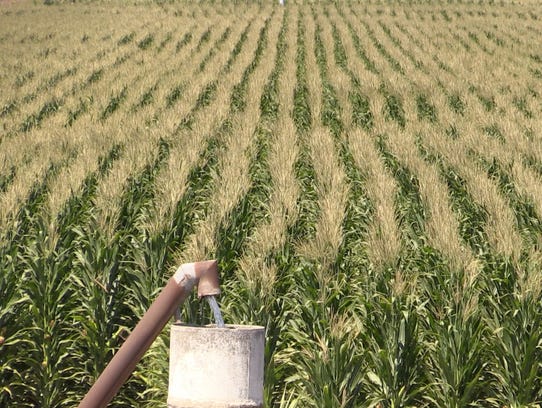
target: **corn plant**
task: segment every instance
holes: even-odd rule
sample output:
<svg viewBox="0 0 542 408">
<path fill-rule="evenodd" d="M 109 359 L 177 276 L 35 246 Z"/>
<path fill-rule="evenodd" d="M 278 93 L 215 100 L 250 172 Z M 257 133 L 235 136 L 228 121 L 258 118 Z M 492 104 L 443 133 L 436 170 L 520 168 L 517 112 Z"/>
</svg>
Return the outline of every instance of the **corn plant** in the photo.
<svg viewBox="0 0 542 408">
<path fill-rule="evenodd" d="M 469 271 L 450 271 L 445 269 L 425 279 L 429 305 L 424 323 L 428 325 L 427 330 L 429 386 L 426 397 L 435 406 L 466 407 L 481 400 L 490 384 L 490 380 L 486 374 L 489 357 L 487 353 L 485 340 L 489 332 L 478 303 L 478 290 L 475 275 L 469 275 Z"/>
<path fill-rule="evenodd" d="M 21 372 L 21 378 L 25 391 L 16 398 L 18 405 L 52 407 L 68 403 L 74 397 L 73 392 L 66 391 L 66 385 L 75 383 L 75 374 L 71 351 L 77 332 L 73 329 L 74 309 L 72 288 L 69 284 L 70 272 L 66 250 L 56 251 L 54 237 L 47 234 L 47 226 L 42 218 L 37 218 L 36 222 L 39 228 L 38 233 L 30 240 L 26 242 L 26 247 L 19 254 L 22 269 L 24 274 L 22 280 L 24 295 L 27 299 L 21 310 L 26 319 L 21 337 L 24 341 L 24 355 L 19 356 L 25 368 Z"/>
<path fill-rule="evenodd" d="M 430 74 L 422 61 L 415 58 L 413 54 L 403 46 L 401 40 L 394 35 L 389 27 L 385 24 L 384 24 L 382 20 L 378 20 L 378 24 L 393 44 L 395 46 L 400 50 L 402 54 L 408 58 L 415 68 L 427 75 L 431 75 Z"/>
<path fill-rule="evenodd" d="M 307 315 L 302 317 L 299 321 L 308 322 L 313 318 L 325 325 L 340 325 L 340 327 L 331 327 L 324 329 L 323 333 L 315 332 L 316 327 L 296 326 L 296 318 L 289 329 L 291 339 L 297 346 L 287 350 L 290 355 L 290 363 L 296 372 L 286 379 L 286 383 L 292 383 L 295 389 L 299 390 L 294 397 L 294 403 L 309 407 L 356 407 L 363 400 L 362 385 L 362 375 L 364 368 L 363 354 L 361 354 L 356 339 L 358 333 L 349 326 L 353 323 L 346 320 L 350 317 L 342 317 L 343 321 L 325 321 L 319 313 L 312 316 L 306 311 Z M 313 309 L 317 304 L 306 303 L 303 307 Z M 328 319 L 340 319 L 341 317 L 332 316 Z"/>
<path fill-rule="evenodd" d="M 1 175 L 0 176 L 0 192 L 5 192 L 8 187 L 13 181 L 15 177 L 16 173 L 17 170 L 16 170 L 15 166 L 11 166 L 9 170 L 5 173 Z"/>
<path fill-rule="evenodd" d="M 154 84 L 144 92 L 138 102 L 132 106 L 132 111 L 136 112 L 138 110 L 142 108 L 151 104 L 154 100 L 154 94 L 158 88 L 159 84 L 158 80 L 155 84 Z M 169 105 L 169 100 L 166 96 L 167 102 Z"/>
<path fill-rule="evenodd" d="M 135 32 L 131 32 L 131 33 L 125 35 L 120 38 L 117 43 L 119 46 L 122 45 L 128 44 L 128 43 L 132 42 L 135 36 Z"/>
<path fill-rule="evenodd" d="M 514 266 L 509 262 L 502 263 L 495 268 L 494 276 L 485 278 L 485 288 L 486 294 L 484 298 L 487 303 L 485 320 L 491 331 L 491 335 L 487 337 L 487 346 L 493 354 L 488 372 L 495 382 L 495 395 L 488 399 L 495 404 L 504 404 L 515 407 L 526 406 L 533 406 L 540 403 L 542 396 L 540 392 L 540 329 L 540 288 L 538 274 L 538 261 L 532 259 L 527 263 L 522 263 Z"/>
<path fill-rule="evenodd" d="M 9 406 L 17 395 L 22 395 L 25 391 L 23 379 L 21 373 L 25 366 L 18 351 L 30 345 L 23 336 L 22 325 L 16 320 L 29 300 L 22 289 L 22 280 L 16 271 L 15 262 L 17 258 L 17 248 L 13 246 L 2 250 L 1 259 L 2 273 L 0 277 L 0 293 L 2 294 L 0 304 L 0 370 L 2 374 L 0 378 L 0 405 Z"/>
<path fill-rule="evenodd" d="M 425 241 L 424 225 L 425 213 L 419 189 L 419 183 L 415 175 L 412 174 L 410 170 L 400 163 L 396 157 L 386 149 L 385 136 L 380 136 L 377 142 L 377 146 L 386 166 L 396 179 L 399 186 L 399 190 L 396 200 L 396 205 L 399 222 L 403 229 L 406 243 L 413 242 L 414 246 Z"/>
<path fill-rule="evenodd" d="M 203 45 L 209 41 L 210 39 L 211 33 L 211 29 L 210 27 L 205 30 L 199 39 L 195 50 L 197 52 L 199 52 Z"/>
<path fill-rule="evenodd" d="M 116 94 L 111 94 L 110 100 L 107 105 L 103 110 L 100 117 L 102 121 L 105 120 L 113 114 L 119 107 L 122 102 L 126 99 L 127 95 L 127 87 L 125 86 Z"/>
<path fill-rule="evenodd" d="M 0 110 L 0 118 L 7 116 L 17 109 L 17 102 L 13 100 L 10 101 L 4 104 Z"/>
<path fill-rule="evenodd" d="M 363 343 L 366 350 L 365 354 L 368 364 L 363 386 L 369 406 L 382 406 L 389 407 L 412 406 L 418 405 L 424 393 L 425 374 L 419 362 L 424 360 L 424 350 L 420 341 L 419 313 L 413 300 L 404 294 L 380 293 L 376 292 L 367 307 L 366 333 L 371 333 L 363 338 Z"/>
<path fill-rule="evenodd" d="M 461 97 L 461 96 L 456 93 L 452 94 L 450 94 L 448 98 L 448 103 L 454 112 L 462 116 L 464 115 L 465 111 L 465 105 Z"/>
<path fill-rule="evenodd" d="M 178 100 L 180 100 L 187 85 L 186 83 L 181 83 L 178 85 L 173 87 L 166 97 L 166 108 L 170 108 L 176 104 Z M 152 97 L 152 87 L 142 98 L 141 107 L 149 103 L 142 101 L 147 100 Z"/>
<path fill-rule="evenodd" d="M 65 127 L 71 127 L 78 118 L 89 110 L 89 106 L 93 104 L 93 99 L 94 98 L 90 97 L 85 99 L 80 99 L 80 101 L 77 107 L 75 110 L 71 110 L 68 114 L 68 118 L 66 122 Z"/>
<path fill-rule="evenodd" d="M 478 204 L 476 202 L 466 186 L 466 182 L 461 176 L 458 171 L 445 162 L 442 156 L 429 151 L 421 144 L 417 144 L 420 150 L 425 159 L 436 163 L 442 176 L 446 183 L 451 201 L 452 210 L 457 214 L 460 228 L 459 232 L 464 242 L 471 247 L 472 251 L 477 254 L 488 254 L 490 250 L 487 235 L 484 229 L 487 221 L 487 213 L 485 209 Z"/>
<path fill-rule="evenodd" d="M 207 138 L 207 142 L 205 147 L 200 154 L 197 167 L 192 168 L 188 176 L 186 191 L 173 209 L 173 213 L 170 215 L 171 223 L 168 227 L 170 234 L 169 244 L 171 248 L 182 248 L 185 239 L 194 229 L 194 221 L 200 218 L 203 218 L 207 212 L 214 184 L 212 181 L 212 174 L 216 169 L 218 161 L 218 155 L 223 147 L 224 143 L 223 138 L 225 134 L 231 130 L 231 124 L 227 119 L 216 133 Z"/>
<path fill-rule="evenodd" d="M 274 68 L 264 88 L 260 103 L 260 109 L 263 119 L 272 122 L 277 119 L 278 111 L 278 90 L 280 75 L 282 73 L 284 65 L 284 54 L 286 50 L 285 33 L 287 23 L 288 13 L 285 11 L 282 21 L 276 48 L 277 52 Z"/>
<path fill-rule="evenodd" d="M 261 113 L 260 126 L 256 129 L 254 141 L 257 147 L 251 161 L 249 169 L 251 185 L 245 195 L 231 211 L 221 225 L 216 237 L 217 247 L 216 258 L 220 259 L 222 272 L 228 277 L 236 267 L 236 260 L 240 257 L 245 240 L 249 237 L 256 225 L 266 218 L 266 203 L 269 199 L 269 193 L 272 186 L 272 181 L 267 158 L 269 151 L 269 145 L 268 140 L 270 135 L 265 126 L 267 122 L 272 120 L 277 113 L 278 108 L 276 98 L 278 82 L 278 78 L 282 70 L 284 42 L 280 43 L 280 35 L 284 36 L 287 14 L 284 14 L 279 39 L 274 69 L 268 79 L 260 100 L 260 109 Z"/>
<path fill-rule="evenodd" d="M 166 34 L 165 38 L 161 41 L 156 50 L 157 53 L 161 52 L 170 41 L 171 43 L 173 36 L 171 31 Z"/>
<path fill-rule="evenodd" d="M 341 107 L 338 100 L 336 90 L 329 81 L 327 63 L 327 58 L 321 37 L 321 27 L 317 24 L 315 32 L 315 55 L 319 69 L 321 80 L 322 78 L 322 99 L 323 103 L 321 120 L 323 125 L 328 127 L 333 135 L 337 138 L 342 133 L 344 126 L 340 118 L 341 112 Z"/>
</svg>

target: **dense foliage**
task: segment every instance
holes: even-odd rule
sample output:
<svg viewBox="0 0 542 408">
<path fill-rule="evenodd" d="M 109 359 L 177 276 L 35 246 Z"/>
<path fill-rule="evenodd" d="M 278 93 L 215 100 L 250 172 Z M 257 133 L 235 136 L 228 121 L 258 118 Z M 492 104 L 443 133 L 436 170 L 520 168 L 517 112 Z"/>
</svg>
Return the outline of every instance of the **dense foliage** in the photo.
<svg viewBox="0 0 542 408">
<path fill-rule="evenodd" d="M 542 405 L 542 121 L 542 53 L 542 9 L 539 5 L 473 2 L 288 2 L 284 8 L 272 2 L 78 2 L 71 4 L 52 2 L 45 4 L 0 1 L 0 407 L 57 407 L 77 404 L 180 263 L 215 258 L 219 261 L 223 294 L 219 301 L 227 323 L 263 325 L 266 329 L 265 406 L 272 407 L 521 407 Z M 157 339 L 111 406 L 164 406 L 166 399 L 168 375 L 168 330 Z M 211 321 L 208 308 L 192 296 L 182 308 L 183 319 L 200 325 Z"/>
</svg>

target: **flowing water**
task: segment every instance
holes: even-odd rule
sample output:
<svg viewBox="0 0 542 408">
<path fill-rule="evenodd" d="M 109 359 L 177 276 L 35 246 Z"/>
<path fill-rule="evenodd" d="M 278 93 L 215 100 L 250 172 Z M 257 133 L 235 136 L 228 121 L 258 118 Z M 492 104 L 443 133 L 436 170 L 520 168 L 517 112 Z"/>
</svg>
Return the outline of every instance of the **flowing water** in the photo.
<svg viewBox="0 0 542 408">
<path fill-rule="evenodd" d="M 223 320 L 221 312 L 215 297 L 213 296 L 205 296 L 209 304 L 214 316 L 216 325 L 219 328 L 223 328 L 225 327 L 224 320 Z"/>
</svg>

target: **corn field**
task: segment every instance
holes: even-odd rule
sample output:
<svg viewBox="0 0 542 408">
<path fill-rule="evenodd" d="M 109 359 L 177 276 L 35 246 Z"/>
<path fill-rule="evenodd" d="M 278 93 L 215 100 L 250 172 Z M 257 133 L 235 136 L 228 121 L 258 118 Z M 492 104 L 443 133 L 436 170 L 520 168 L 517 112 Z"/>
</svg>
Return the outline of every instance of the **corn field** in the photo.
<svg viewBox="0 0 542 408">
<path fill-rule="evenodd" d="M 0 1 L 0 407 L 53 407 L 76 406 L 180 263 L 218 258 L 223 292 L 219 301 L 226 323 L 263 325 L 266 329 L 265 407 L 538 407 L 542 400 L 542 6 L 533 1 L 447 0 L 381 0 L 326 2 L 229 1 L 45 1 Z M 169 331 L 163 331 L 111 404 L 115 407 L 163 407 L 167 398 Z M 211 323 L 211 312 L 194 294 L 182 307 L 183 321 L 198 324 Z"/>
</svg>

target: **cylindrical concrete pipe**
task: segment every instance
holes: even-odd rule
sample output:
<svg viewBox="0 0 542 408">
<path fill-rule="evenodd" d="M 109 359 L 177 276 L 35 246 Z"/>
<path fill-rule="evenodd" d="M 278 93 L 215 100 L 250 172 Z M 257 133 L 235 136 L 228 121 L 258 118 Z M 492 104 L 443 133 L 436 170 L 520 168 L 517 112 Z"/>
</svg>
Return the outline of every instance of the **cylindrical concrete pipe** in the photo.
<svg viewBox="0 0 542 408">
<path fill-rule="evenodd" d="M 202 327 L 177 324 L 171 326 L 169 386 L 167 403 L 169 408 L 263 408 L 264 346 L 264 327 L 257 326 L 228 325 L 224 328 L 218 328 L 213 325 Z"/>
</svg>

